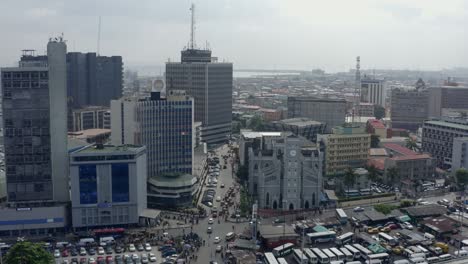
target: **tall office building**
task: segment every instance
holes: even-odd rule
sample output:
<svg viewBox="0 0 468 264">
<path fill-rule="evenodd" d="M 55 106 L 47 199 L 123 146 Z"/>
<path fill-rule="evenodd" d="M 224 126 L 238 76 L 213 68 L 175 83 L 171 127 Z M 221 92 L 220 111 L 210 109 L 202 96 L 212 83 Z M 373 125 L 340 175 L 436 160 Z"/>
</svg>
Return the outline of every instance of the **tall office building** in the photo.
<svg viewBox="0 0 468 264">
<path fill-rule="evenodd" d="M 261 138 L 261 144 L 253 144 L 248 147 L 248 155 L 249 177 L 248 183 L 249 193 L 257 198 L 259 208 L 281 209 L 285 210 L 306 209 L 314 208 L 319 206 L 319 199 L 322 188 L 322 171 L 323 155 L 315 145 L 311 142 L 287 132 L 276 133 L 281 135 L 277 135 L 269 136 L 260 132 L 250 132 L 257 133 Z"/>
<path fill-rule="evenodd" d="M 429 117 L 436 117 L 436 118 L 444 116 L 444 110 L 461 110 L 468 111 L 468 87 L 456 86 L 442 86 L 440 87 L 428 87 L 429 95 L 429 104 L 428 113 Z"/>
<path fill-rule="evenodd" d="M 386 93 L 385 84 L 383 80 L 374 79 L 367 76 L 364 76 L 361 81 L 360 99 L 362 103 L 371 103 L 375 105 L 379 105 L 385 108 L 386 97 Z"/>
<path fill-rule="evenodd" d="M 332 128 L 336 126 L 341 125 L 345 123 L 346 113 L 346 101 L 342 99 L 318 98 L 314 97 L 288 97 L 288 118 L 294 118 L 305 117 L 318 122 L 326 124 L 326 131 L 331 132 Z"/>
<path fill-rule="evenodd" d="M 122 96 L 123 82 L 123 64 L 121 56 L 98 56 L 94 53 L 71 52 L 67 54 L 67 79 L 68 101 L 69 107 L 74 108 L 80 108 L 91 105 L 96 106 L 109 106 L 111 100 L 118 99 Z"/>
<path fill-rule="evenodd" d="M 187 95 L 183 91 L 171 90 L 166 98 L 161 98 L 159 92 L 153 92 L 149 98 L 141 98 L 131 97 L 111 101 L 111 115 L 112 143 L 115 145 L 123 145 L 127 144 L 140 145 L 144 145 L 147 147 L 148 169 L 148 178 L 154 177 L 168 173 L 192 174 L 193 152 L 193 99 Z"/>
<path fill-rule="evenodd" d="M 445 119 L 435 120 L 436 119 L 425 121 L 422 128 L 422 150 L 431 154 L 436 159 L 438 167 L 445 168 L 449 168 L 452 164 L 452 153 L 454 146 L 454 138 L 459 138 L 468 137 L 468 121 L 452 119 Z"/>
<path fill-rule="evenodd" d="M 393 128 L 400 128 L 415 131 L 422 126 L 423 122 L 428 116 L 428 110 L 429 104 L 428 97 L 428 93 L 427 89 L 412 89 L 410 90 L 401 88 L 397 88 L 392 90 L 391 95 L 391 119 Z"/>
<path fill-rule="evenodd" d="M 166 63 L 166 87 L 167 91 L 176 90 L 185 90 L 188 94 L 194 98 L 194 112 L 195 122 L 202 122 L 201 133 L 201 140 L 205 142 L 209 145 L 219 143 L 226 141 L 231 132 L 232 110 L 233 63 L 219 63 L 216 58 L 211 57 L 211 50 L 187 49 L 181 52 L 181 62 L 170 62 Z"/>
<path fill-rule="evenodd" d="M 33 55 L 25 53 L 22 59 L 21 67 L 2 69 L 3 103 L 3 117 L 5 128 L 5 152 L 8 200 L 12 202 L 18 201 L 45 200 L 65 201 L 69 199 L 68 191 L 67 146 L 66 86 L 66 44 L 62 41 L 50 41 L 47 46 L 47 55 L 46 60 L 36 60 Z"/>
<path fill-rule="evenodd" d="M 62 38 L 56 38 L 50 40 L 47 46 L 47 56 L 34 56 L 33 51 L 25 51 L 18 67 L 1 69 L 1 79 L 3 90 L 2 104 L 4 126 L 5 130 L 4 141 L 8 207 L 1 208 L 0 235 L 21 235 L 53 233 L 58 230 L 62 230 L 67 224 L 66 206 L 63 202 L 69 201 L 66 98 L 66 45 Z"/>
</svg>

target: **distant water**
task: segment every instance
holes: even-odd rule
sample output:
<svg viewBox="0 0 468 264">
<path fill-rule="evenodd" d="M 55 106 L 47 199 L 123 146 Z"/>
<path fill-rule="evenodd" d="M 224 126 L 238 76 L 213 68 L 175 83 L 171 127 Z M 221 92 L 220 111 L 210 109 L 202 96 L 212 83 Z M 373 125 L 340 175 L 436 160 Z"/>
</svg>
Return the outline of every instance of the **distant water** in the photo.
<svg viewBox="0 0 468 264">
<path fill-rule="evenodd" d="M 299 73 L 290 73 L 272 72 L 238 72 L 234 71 L 233 73 L 233 77 L 236 78 L 245 78 L 259 76 L 259 75 L 264 76 L 268 76 L 287 75 L 299 75 Z"/>
</svg>

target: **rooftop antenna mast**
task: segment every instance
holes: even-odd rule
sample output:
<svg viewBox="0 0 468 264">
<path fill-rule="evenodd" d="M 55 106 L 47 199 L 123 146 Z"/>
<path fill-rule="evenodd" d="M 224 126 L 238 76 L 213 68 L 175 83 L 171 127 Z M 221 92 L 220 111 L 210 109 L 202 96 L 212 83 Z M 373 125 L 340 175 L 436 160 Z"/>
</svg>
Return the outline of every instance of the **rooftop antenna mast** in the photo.
<svg viewBox="0 0 468 264">
<path fill-rule="evenodd" d="M 193 2 L 190 9 L 191 13 L 191 28 L 190 43 L 189 48 L 191 49 L 195 49 L 196 44 L 195 43 L 195 6 Z"/>
<path fill-rule="evenodd" d="M 99 57 L 100 53 L 100 45 L 101 29 L 101 16 L 99 16 L 98 29 L 97 44 L 97 54 Z"/>
<path fill-rule="evenodd" d="M 356 113 L 358 109 L 361 98 L 360 94 L 361 84 L 360 62 L 360 56 L 357 56 L 356 59 L 356 64 L 355 81 L 354 102 L 352 112 L 352 122 L 354 125 L 355 121 L 355 117 L 357 113 Z"/>
</svg>

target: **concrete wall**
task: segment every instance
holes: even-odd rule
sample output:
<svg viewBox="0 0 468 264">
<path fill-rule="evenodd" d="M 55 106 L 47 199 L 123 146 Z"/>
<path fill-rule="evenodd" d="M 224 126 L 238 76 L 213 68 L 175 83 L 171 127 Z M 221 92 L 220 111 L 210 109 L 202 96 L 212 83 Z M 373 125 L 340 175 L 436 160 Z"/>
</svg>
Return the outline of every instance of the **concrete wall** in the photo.
<svg viewBox="0 0 468 264">
<path fill-rule="evenodd" d="M 68 173 L 67 123 L 67 81 L 66 73 L 67 69 L 66 62 L 66 44 L 63 42 L 55 42 L 48 42 L 47 48 L 49 71 L 49 91 L 50 115 L 51 159 L 52 172 L 53 190 L 53 199 L 57 201 L 69 201 Z"/>
</svg>

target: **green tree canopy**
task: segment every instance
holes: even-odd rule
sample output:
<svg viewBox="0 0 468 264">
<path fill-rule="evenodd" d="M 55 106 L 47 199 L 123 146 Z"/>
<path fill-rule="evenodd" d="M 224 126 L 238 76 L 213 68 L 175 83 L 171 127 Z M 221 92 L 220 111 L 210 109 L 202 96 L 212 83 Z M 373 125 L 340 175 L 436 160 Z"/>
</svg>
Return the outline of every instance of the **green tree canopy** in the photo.
<svg viewBox="0 0 468 264">
<path fill-rule="evenodd" d="M 456 177 L 457 182 L 460 187 L 463 187 L 467 185 L 468 183 L 468 170 L 465 169 L 465 168 L 461 168 L 457 170 L 455 175 Z"/>
<path fill-rule="evenodd" d="M 22 241 L 24 242 L 19 242 L 14 245 L 8 252 L 4 260 L 4 263 L 13 264 L 53 264 L 53 259 L 52 255 L 45 250 L 39 243 L 33 243 L 26 241 Z"/>
<path fill-rule="evenodd" d="M 249 128 L 255 131 L 259 131 L 263 129 L 264 125 L 264 121 L 261 116 L 257 115 L 255 115 L 250 121 L 248 128 Z"/>
<path fill-rule="evenodd" d="M 379 105 L 375 105 L 374 108 L 374 117 L 375 115 L 376 119 L 380 119 L 379 120 L 385 117 L 385 108 Z"/>
<path fill-rule="evenodd" d="M 395 183 L 395 181 L 397 181 L 399 177 L 397 168 L 395 167 L 391 167 L 386 171 L 387 181 L 389 181 L 391 183 Z"/>
<path fill-rule="evenodd" d="M 354 185 L 356 181 L 356 175 L 351 167 L 348 167 L 345 172 L 343 182 L 347 188 L 349 192 L 350 187 Z"/>
<path fill-rule="evenodd" d="M 369 165 L 371 166 L 367 167 L 368 173 L 368 179 L 373 182 L 377 181 L 379 178 L 379 174 L 378 176 L 377 168 L 373 165 Z"/>
<path fill-rule="evenodd" d="M 379 136 L 375 135 L 371 135 L 371 148 L 378 148 L 380 143 L 380 139 Z"/>
<path fill-rule="evenodd" d="M 418 147 L 416 141 L 411 138 L 408 138 L 404 141 L 406 141 L 406 144 L 405 144 L 407 148 L 412 150 L 414 151 L 418 151 Z"/>
</svg>

